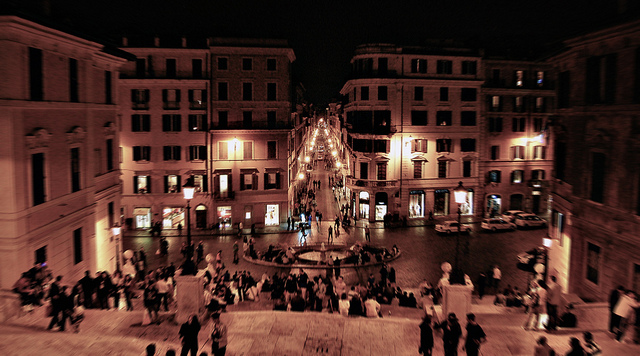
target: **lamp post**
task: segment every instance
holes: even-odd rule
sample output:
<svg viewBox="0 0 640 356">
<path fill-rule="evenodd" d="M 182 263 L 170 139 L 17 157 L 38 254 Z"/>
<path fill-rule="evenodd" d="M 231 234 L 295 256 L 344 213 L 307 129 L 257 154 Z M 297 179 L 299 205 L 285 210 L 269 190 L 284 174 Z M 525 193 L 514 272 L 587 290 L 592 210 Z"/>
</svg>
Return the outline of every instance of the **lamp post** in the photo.
<svg viewBox="0 0 640 356">
<path fill-rule="evenodd" d="M 121 257 L 119 251 L 120 240 L 119 236 L 121 232 L 121 228 L 119 224 L 118 223 L 114 223 L 112 230 L 113 235 L 115 238 L 115 246 L 116 266 L 116 270 L 120 270 L 120 259 Z"/>
<path fill-rule="evenodd" d="M 190 251 L 187 255 L 187 259 L 191 259 L 192 257 L 191 242 L 192 244 L 191 236 L 191 232 L 190 211 L 191 207 L 190 206 L 190 201 L 194 196 L 195 190 L 195 186 L 193 182 L 193 178 L 189 177 L 183 187 L 183 193 L 184 197 L 187 201 L 186 212 L 187 238 L 187 246 L 188 246 L 187 250 Z"/>
<path fill-rule="evenodd" d="M 455 202 L 458 204 L 458 208 L 457 212 L 458 218 L 458 230 L 456 238 L 456 249 L 455 256 L 454 269 L 451 274 L 450 281 L 453 284 L 465 284 L 464 278 L 464 274 L 459 265 L 459 256 L 460 236 L 462 227 L 461 220 L 461 208 L 462 204 L 466 203 L 467 193 L 467 189 L 463 187 L 461 180 L 457 187 L 453 189 Z"/>
</svg>

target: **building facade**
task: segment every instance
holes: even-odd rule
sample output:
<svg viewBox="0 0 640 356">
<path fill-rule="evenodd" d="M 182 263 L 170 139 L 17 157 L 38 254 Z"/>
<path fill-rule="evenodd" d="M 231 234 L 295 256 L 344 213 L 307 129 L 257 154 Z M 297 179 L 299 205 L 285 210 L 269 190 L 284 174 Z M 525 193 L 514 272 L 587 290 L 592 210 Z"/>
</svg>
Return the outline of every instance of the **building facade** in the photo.
<svg viewBox="0 0 640 356">
<path fill-rule="evenodd" d="M 553 129 L 556 137 L 555 150 L 552 226 L 549 233 L 554 239 L 550 252 L 550 273 L 557 276 L 568 290 L 587 300 L 606 301 L 610 291 L 620 285 L 636 291 L 640 290 L 640 186 L 640 63 L 640 20 L 621 24 L 585 34 L 563 42 L 566 49 L 549 60 L 558 73 L 558 110 Z"/>
<path fill-rule="evenodd" d="M 120 238 L 112 234 L 112 228 L 120 219 L 120 191 L 117 149 L 119 145 L 116 108 L 118 69 L 127 60 L 116 51 L 92 40 L 15 16 L 1 16 L 0 21 L 0 103 L 0 123 L 3 129 L 0 135 L 0 155 L 2 159 L 0 202 L 0 287 L 9 289 L 21 274 L 37 264 L 46 262 L 51 270 L 71 280 L 78 280 L 86 270 L 106 270 L 111 272 L 116 269 L 121 249 Z"/>
</svg>

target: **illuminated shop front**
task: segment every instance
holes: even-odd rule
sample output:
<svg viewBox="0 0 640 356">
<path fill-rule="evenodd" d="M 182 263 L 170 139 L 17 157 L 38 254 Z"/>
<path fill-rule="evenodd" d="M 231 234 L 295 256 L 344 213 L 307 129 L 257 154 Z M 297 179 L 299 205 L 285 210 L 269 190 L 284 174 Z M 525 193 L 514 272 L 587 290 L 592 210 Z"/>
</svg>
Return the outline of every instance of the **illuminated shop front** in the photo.
<svg viewBox="0 0 640 356">
<path fill-rule="evenodd" d="M 368 220 L 369 218 L 369 208 L 370 200 L 369 193 L 364 191 L 363 191 L 359 193 L 359 214 L 360 214 L 359 218 Z"/>
<path fill-rule="evenodd" d="M 492 194 L 487 196 L 487 206 L 486 213 L 490 217 L 498 216 L 501 212 L 501 206 L 502 204 L 500 195 Z"/>
<path fill-rule="evenodd" d="M 409 198 L 409 218 L 423 218 L 425 215 L 424 211 L 425 203 L 425 195 L 424 191 L 420 190 L 410 191 Z"/>
<path fill-rule="evenodd" d="M 175 229 L 179 224 L 185 227 L 185 221 L 184 208 L 180 207 L 176 208 L 177 207 L 163 207 L 162 221 L 162 225 L 163 229 Z"/>
<path fill-rule="evenodd" d="M 382 192 L 378 192 L 375 196 L 375 219 L 376 221 L 380 221 L 384 219 L 384 217 L 387 213 L 388 209 L 388 197 L 387 193 Z"/>
<path fill-rule="evenodd" d="M 265 224 L 266 226 L 270 226 L 279 225 L 280 222 L 279 217 L 279 205 L 277 204 L 267 204 L 266 207 L 265 220 Z"/>
<path fill-rule="evenodd" d="M 433 208 L 434 215 L 449 215 L 449 205 L 450 195 L 449 190 L 445 189 L 434 190 L 434 210 Z"/>
<path fill-rule="evenodd" d="M 150 228 L 151 226 L 151 208 L 135 208 L 133 212 L 135 224 L 135 228 L 138 229 L 143 229 Z"/>
<path fill-rule="evenodd" d="M 232 223 L 232 213 L 231 206 L 221 206 L 217 208 L 218 218 L 218 223 L 219 223 L 221 227 L 231 227 Z"/>
<path fill-rule="evenodd" d="M 473 189 L 468 189 L 468 191 L 466 197 L 466 201 L 460 206 L 461 214 L 464 215 L 470 215 L 474 213 L 474 208 L 473 203 L 474 193 Z"/>
</svg>

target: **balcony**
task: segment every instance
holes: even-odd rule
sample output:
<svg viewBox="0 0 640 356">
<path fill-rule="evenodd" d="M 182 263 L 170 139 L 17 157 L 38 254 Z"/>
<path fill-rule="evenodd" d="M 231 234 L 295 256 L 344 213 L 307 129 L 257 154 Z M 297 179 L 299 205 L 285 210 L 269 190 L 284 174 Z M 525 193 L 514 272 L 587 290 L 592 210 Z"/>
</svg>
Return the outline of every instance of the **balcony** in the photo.
<svg viewBox="0 0 640 356">
<path fill-rule="evenodd" d="M 232 191 L 227 192 L 227 196 L 221 196 L 220 192 L 219 191 L 215 191 L 213 195 L 215 200 L 218 201 L 230 201 L 235 199 L 235 193 L 236 192 Z"/>
<path fill-rule="evenodd" d="M 346 177 L 346 184 L 349 186 L 353 186 L 367 188 L 394 188 L 399 186 L 398 180 L 373 180 L 359 179 L 352 177 Z"/>
<path fill-rule="evenodd" d="M 135 110 L 148 110 L 149 108 L 149 103 L 147 102 L 133 102 L 132 105 L 132 109 Z"/>
</svg>

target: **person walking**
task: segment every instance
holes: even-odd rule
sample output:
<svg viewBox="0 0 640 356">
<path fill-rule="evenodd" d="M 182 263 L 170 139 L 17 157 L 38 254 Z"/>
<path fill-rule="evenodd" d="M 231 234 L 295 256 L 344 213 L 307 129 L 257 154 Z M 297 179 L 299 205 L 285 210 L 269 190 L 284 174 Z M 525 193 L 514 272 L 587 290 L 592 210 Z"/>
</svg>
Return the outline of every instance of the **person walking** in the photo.
<svg viewBox="0 0 640 356">
<path fill-rule="evenodd" d="M 212 347 L 211 356 L 224 356 L 226 352 L 227 342 L 227 329 L 226 325 L 221 322 L 219 313 L 214 313 L 211 317 L 212 322 L 211 327 L 211 333 Z"/>
<path fill-rule="evenodd" d="M 235 241 L 233 245 L 233 262 L 234 264 L 238 264 L 239 260 L 239 256 L 238 254 L 239 250 L 239 246 L 237 241 Z"/>
<path fill-rule="evenodd" d="M 466 329 L 467 333 L 465 343 L 465 348 L 467 356 L 478 356 L 479 350 L 481 344 L 486 341 L 486 335 L 480 325 L 476 322 L 474 313 L 468 313 L 467 316 L 467 324 Z"/>
<path fill-rule="evenodd" d="M 192 314 L 185 323 L 183 323 L 179 331 L 179 335 L 181 340 L 182 345 L 181 356 L 185 356 L 190 353 L 191 356 L 197 356 L 198 346 L 198 334 L 201 327 L 199 322 L 197 316 Z"/>
<path fill-rule="evenodd" d="M 621 285 L 614 289 L 611 293 L 609 299 L 609 309 L 610 313 L 609 330 L 611 333 L 615 333 L 620 323 L 620 319 L 613 311 L 619 300 L 621 295 L 624 294 L 625 288 Z"/>
<path fill-rule="evenodd" d="M 618 327 L 616 329 L 616 340 L 620 342 L 622 339 L 627 326 L 627 322 L 634 312 L 634 308 L 638 308 L 640 306 L 636 300 L 634 291 L 628 291 L 621 296 L 619 300 L 614 309 L 614 312 L 619 319 Z"/>
<path fill-rule="evenodd" d="M 550 332 L 556 330 L 558 322 L 558 307 L 562 301 L 562 287 L 556 283 L 556 277 L 551 275 L 550 280 L 551 280 L 548 286 L 547 305 L 548 321 L 547 328 Z"/>
<path fill-rule="evenodd" d="M 494 289 L 495 294 L 498 294 L 500 281 L 501 281 L 502 273 L 498 265 L 495 265 L 492 272 L 492 285 Z"/>
<path fill-rule="evenodd" d="M 49 291 L 49 295 L 51 306 L 51 313 L 50 315 L 52 318 L 46 330 L 51 330 L 55 324 L 60 325 L 60 314 L 62 310 L 61 295 L 61 283 L 62 277 L 60 274 L 51 285 Z"/>
<path fill-rule="evenodd" d="M 420 340 L 419 353 L 428 356 L 432 356 L 432 351 L 434 344 L 433 332 L 431 324 L 431 317 L 429 314 L 425 314 L 424 318 L 419 326 L 420 328 Z"/>
<path fill-rule="evenodd" d="M 523 326 L 525 330 L 533 329 L 534 331 L 538 330 L 540 315 L 546 313 L 546 298 L 547 300 L 546 284 L 542 280 L 538 280 L 530 292 L 531 298 L 531 304 L 529 307 L 529 312 L 527 320 Z M 530 324 L 534 321 L 533 325 Z"/>
<path fill-rule="evenodd" d="M 570 338 L 570 342 L 571 350 L 565 354 L 567 355 L 565 356 L 583 356 L 585 355 L 585 351 L 581 345 L 581 344 L 578 338 L 574 337 Z"/>
<path fill-rule="evenodd" d="M 365 229 L 365 240 L 369 242 L 371 241 L 370 236 L 370 230 L 369 226 L 366 226 Z"/>
<path fill-rule="evenodd" d="M 331 244 L 333 243 L 333 229 L 331 225 L 328 228 L 328 243 Z"/>
<path fill-rule="evenodd" d="M 442 339 L 443 339 L 444 355 L 447 356 L 457 356 L 457 351 L 460 339 L 462 335 L 462 330 L 455 313 L 449 313 L 447 320 L 446 320 L 436 326 L 443 330 L 443 334 Z"/>
<path fill-rule="evenodd" d="M 534 356 L 555 356 L 556 354 L 553 348 L 550 347 L 547 342 L 547 338 L 543 336 L 542 336 L 537 340 L 537 344 L 535 347 L 534 352 Z"/>
</svg>

